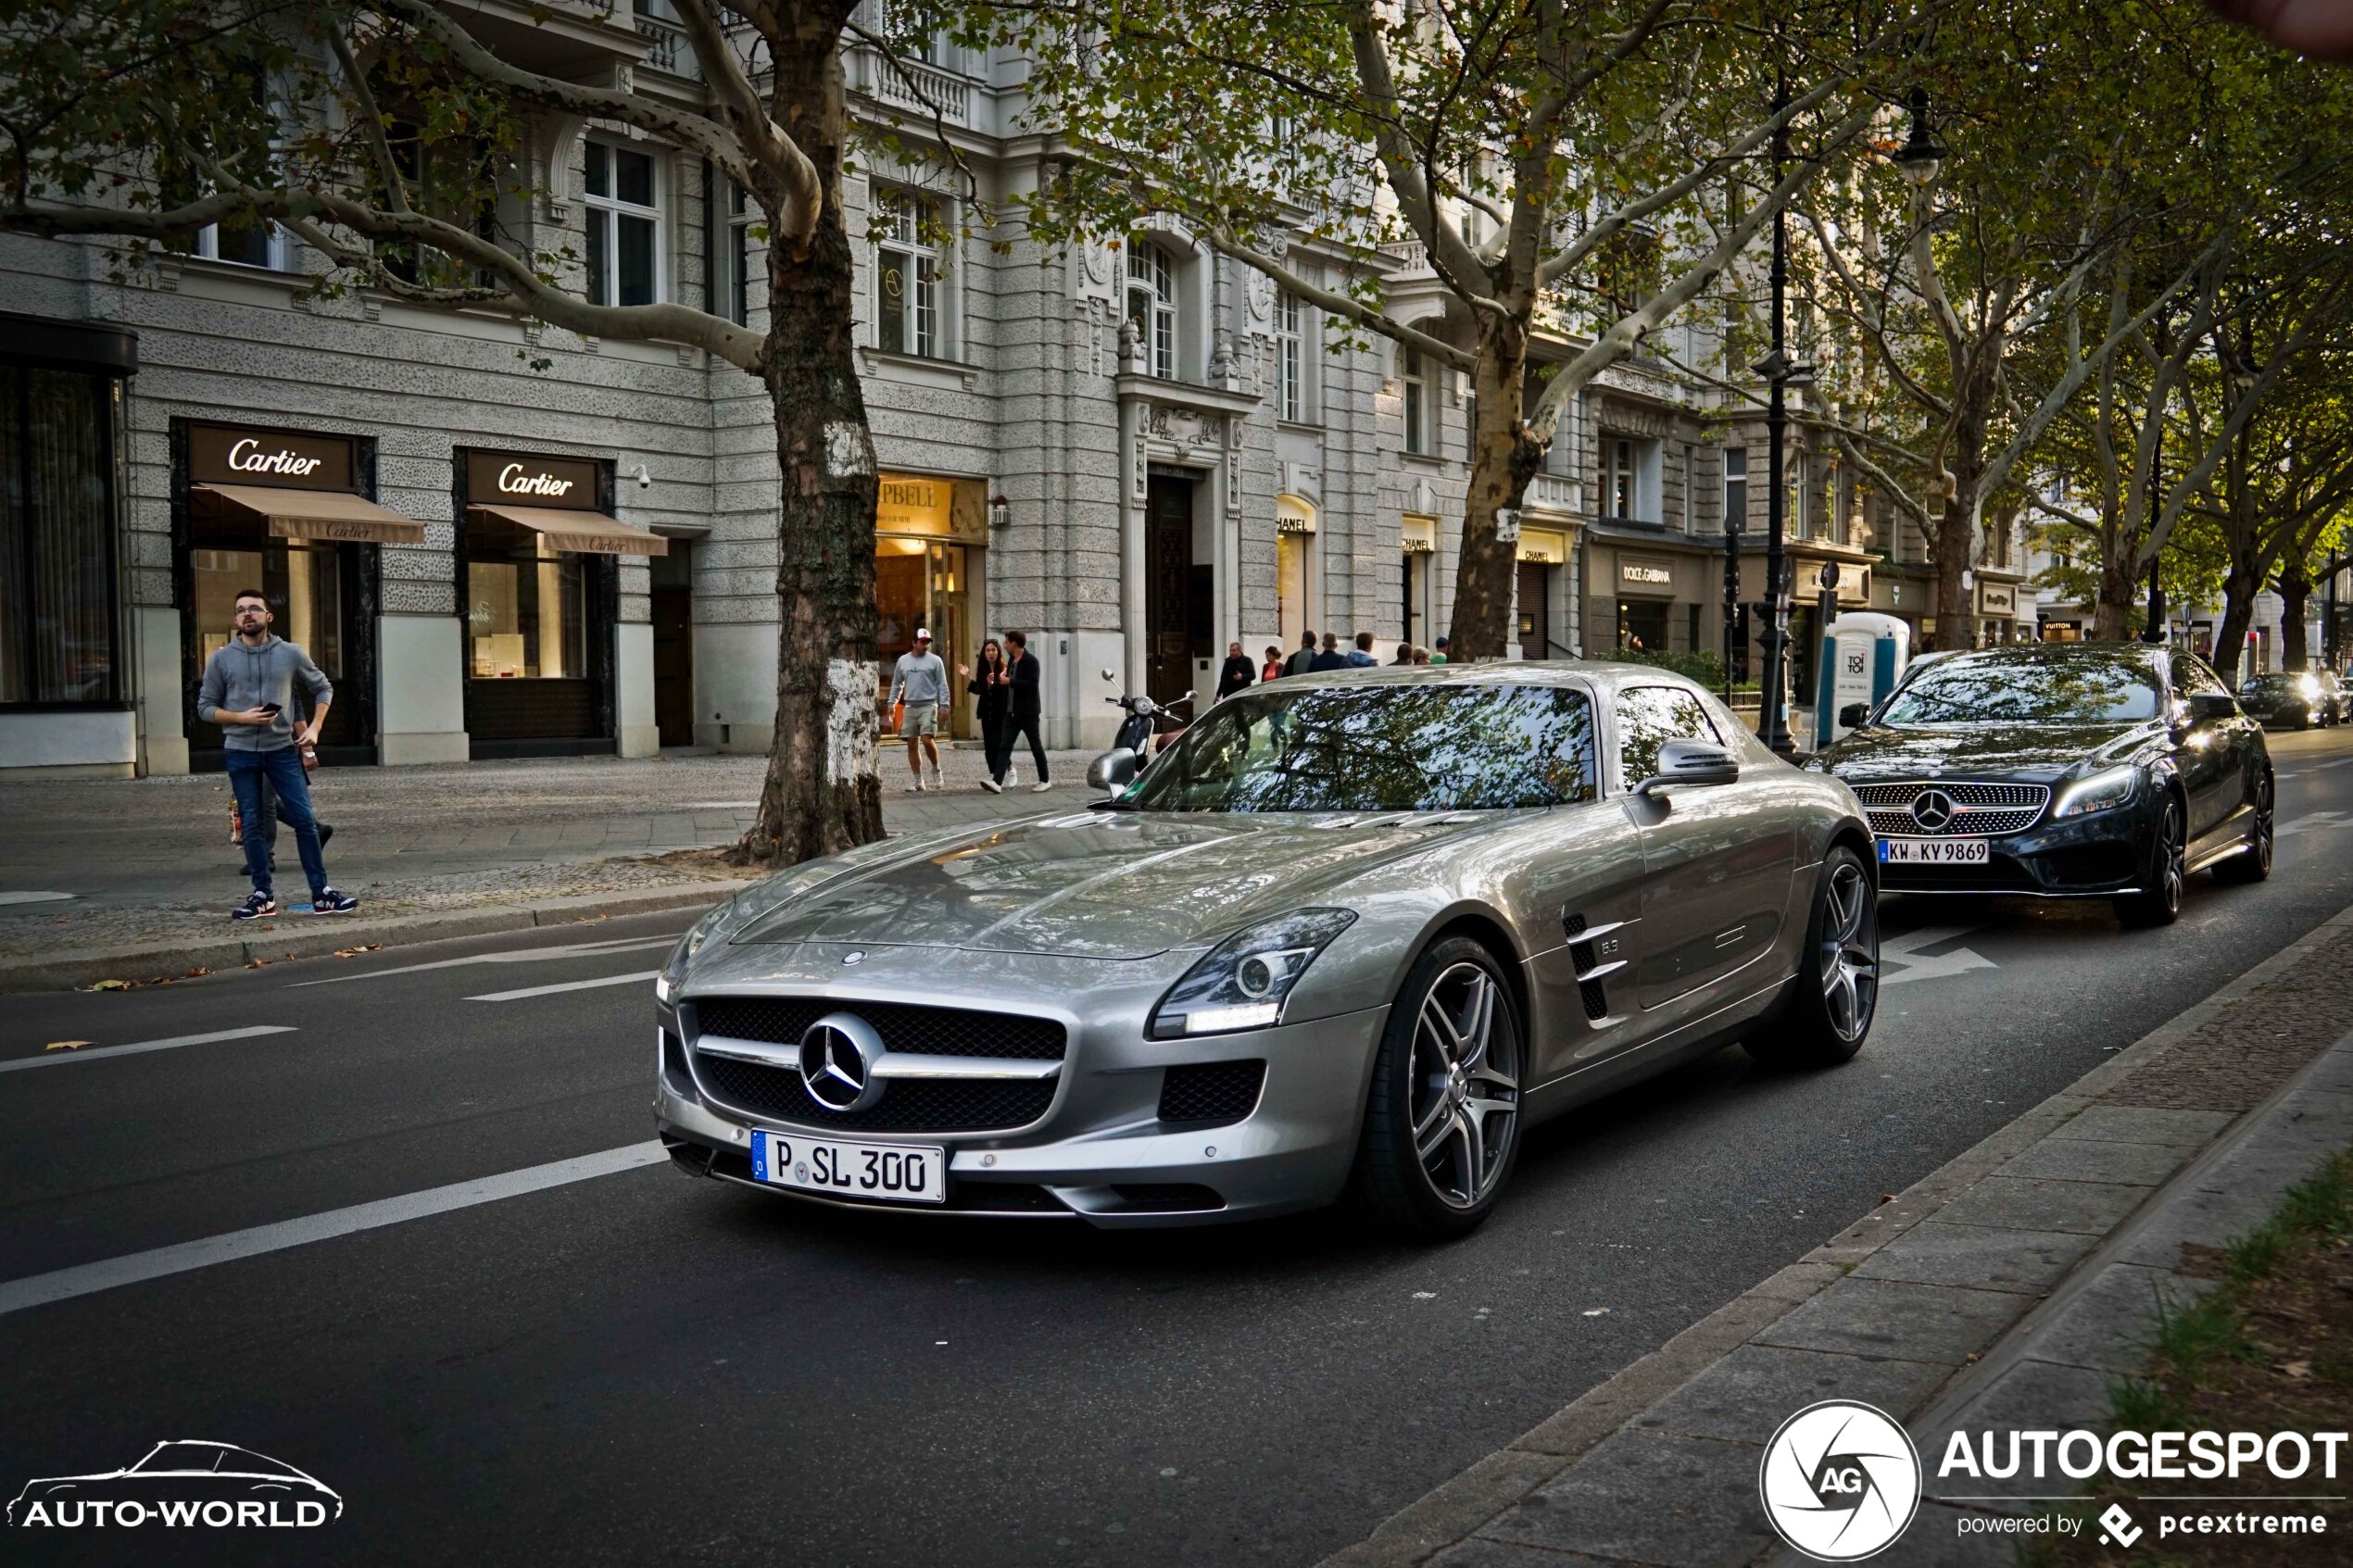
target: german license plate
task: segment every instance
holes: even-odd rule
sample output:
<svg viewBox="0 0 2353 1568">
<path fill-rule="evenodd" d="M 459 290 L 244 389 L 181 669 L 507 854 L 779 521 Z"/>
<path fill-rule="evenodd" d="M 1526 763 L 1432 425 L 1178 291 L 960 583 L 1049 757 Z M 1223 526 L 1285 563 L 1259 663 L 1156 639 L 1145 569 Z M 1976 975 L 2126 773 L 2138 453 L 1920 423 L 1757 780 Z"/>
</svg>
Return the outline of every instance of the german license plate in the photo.
<svg viewBox="0 0 2353 1568">
<path fill-rule="evenodd" d="M 881 1145 L 811 1138 L 754 1130 L 751 1140 L 752 1171 L 756 1181 L 820 1194 L 887 1201 L 941 1204 L 945 1201 L 946 1150 L 936 1146 Z"/>
<path fill-rule="evenodd" d="M 1879 839 L 1879 859 L 1883 864 L 1982 865 L 1990 861 L 1990 841 L 1985 838 L 1913 838 L 1897 837 Z"/>
</svg>

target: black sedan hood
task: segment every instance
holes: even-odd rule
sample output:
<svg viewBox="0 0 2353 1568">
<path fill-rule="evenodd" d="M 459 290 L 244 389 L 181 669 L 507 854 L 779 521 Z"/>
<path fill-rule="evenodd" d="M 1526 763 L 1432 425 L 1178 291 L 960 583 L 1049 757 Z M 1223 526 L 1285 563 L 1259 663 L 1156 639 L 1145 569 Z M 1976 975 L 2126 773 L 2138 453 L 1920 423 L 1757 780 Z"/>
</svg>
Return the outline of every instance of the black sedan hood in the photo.
<svg viewBox="0 0 2353 1568">
<path fill-rule="evenodd" d="M 1818 755 L 1824 769 L 1849 784 L 1878 780 L 1995 777 L 2046 784 L 2086 765 L 2101 765 L 2129 757 L 2140 745 L 2163 735 L 2163 728 L 2151 721 L 2049 726 L 1959 725 L 1921 728 L 1873 727 L 1853 733 Z"/>
</svg>

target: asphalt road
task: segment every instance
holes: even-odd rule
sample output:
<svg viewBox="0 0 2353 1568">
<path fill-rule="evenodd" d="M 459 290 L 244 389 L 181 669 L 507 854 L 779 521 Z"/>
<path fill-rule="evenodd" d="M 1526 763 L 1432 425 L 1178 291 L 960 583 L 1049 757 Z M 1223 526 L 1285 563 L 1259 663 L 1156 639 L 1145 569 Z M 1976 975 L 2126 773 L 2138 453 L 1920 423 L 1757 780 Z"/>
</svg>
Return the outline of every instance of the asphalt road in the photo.
<svg viewBox="0 0 2353 1568">
<path fill-rule="evenodd" d="M 1340 1547 L 2352 900 L 2353 731 L 2273 738 L 2282 780 L 2279 872 L 2260 888 L 2195 886 L 2184 920 L 2162 933 L 2121 934 L 2105 907 L 1891 900 L 1883 1010 L 1867 1052 L 1835 1073 L 1776 1078 L 1730 1050 L 1538 1131 L 1504 1211 L 1469 1241 L 1434 1251 L 1387 1246 L 1332 1215 L 1204 1232 L 1102 1235 L 1076 1224 L 998 1225 L 832 1214 L 644 1165 L 652 1048 L 646 981 L 573 986 L 652 971 L 683 915 L 292 964 L 129 993 L 0 998 L 0 1498 L 31 1478 L 127 1466 L 165 1437 L 229 1441 L 299 1466 L 342 1495 L 341 1521 L 300 1535 L 134 1531 L 8 1541 L 10 1560 L 277 1561 L 994 1564 L 1307 1563 Z M 325 1214 L 306 1242 L 218 1261 L 187 1244 Z M 268 1029 L 161 1049 L 100 1055 L 108 1047 Z"/>
</svg>

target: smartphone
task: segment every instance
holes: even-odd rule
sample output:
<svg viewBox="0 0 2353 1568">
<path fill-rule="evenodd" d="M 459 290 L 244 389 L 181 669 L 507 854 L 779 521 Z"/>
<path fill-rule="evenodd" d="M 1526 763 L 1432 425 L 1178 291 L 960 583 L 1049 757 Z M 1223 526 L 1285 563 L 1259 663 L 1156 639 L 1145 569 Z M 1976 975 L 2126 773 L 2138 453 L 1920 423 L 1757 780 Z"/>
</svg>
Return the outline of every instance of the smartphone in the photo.
<svg viewBox="0 0 2353 1568">
<path fill-rule="evenodd" d="M 282 705 L 274 702 L 267 702 L 259 706 L 259 710 L 275 718 L 282 710 Z"/>
</svg>

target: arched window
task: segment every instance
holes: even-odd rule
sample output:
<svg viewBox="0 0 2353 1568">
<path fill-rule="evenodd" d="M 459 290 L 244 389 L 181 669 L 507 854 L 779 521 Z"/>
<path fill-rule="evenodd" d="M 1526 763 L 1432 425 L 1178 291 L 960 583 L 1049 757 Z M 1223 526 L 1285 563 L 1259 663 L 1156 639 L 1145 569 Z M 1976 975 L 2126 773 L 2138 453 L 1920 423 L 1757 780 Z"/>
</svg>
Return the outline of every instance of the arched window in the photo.
<svg viewBox="0 0 2353 1568">
<path fill-rule="evenodd" d="M 1172 270 L 1165 253 L 1143 238 L 1132 238 L 1126 248 L 1126 313 L 1135 324 L 1148 373 L 1163 379 L 1176 378 L 1176 304 Z"/>
</svg>

